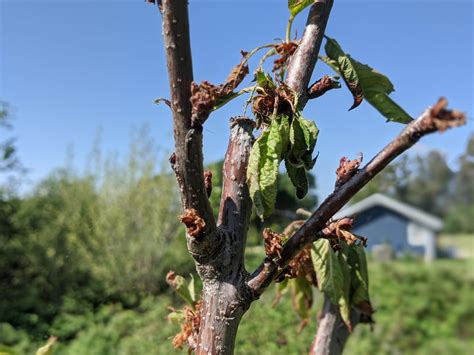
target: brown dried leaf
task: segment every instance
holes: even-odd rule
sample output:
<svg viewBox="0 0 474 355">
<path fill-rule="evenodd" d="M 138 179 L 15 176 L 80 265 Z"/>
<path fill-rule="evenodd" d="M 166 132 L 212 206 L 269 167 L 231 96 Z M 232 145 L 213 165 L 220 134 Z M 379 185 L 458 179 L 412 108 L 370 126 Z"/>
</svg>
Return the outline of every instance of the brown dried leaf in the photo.
<svg viewBox="0 0 474 355">
<path fill-rule="evenodd" d="M 249 72 L 248 65 L 245 63 L 247 52 L 242 52 L 243 57 L 240 63 L 234 67 L 224 83 L 220 85 L 215 85 L 207 81 L 203 81 L 199 84 L 193 82 L 191 86 L 191 94 L 192 114 L 197 117 L 201 118 L 201 120 L 205 120 L 209 114 L 217 104 L 219 100 L 231 94 L 236 87 L 240 84 Z"/>
<path fill-rule="evenodd" d="M 238 86 L 249 72 L 249 68 L 245 61 L 246 52 L 242 52 L 243 57 L 240 63 L 234 67 L 224 83 L 222 89 L 222 93 L 226 95 L 229 94 L 238 87 Z"/>
<path fill-rule="evenodd" d="M 197 85 L 194 81 L 191 85 L 191 96 L 190 100 L 192 105 L 192 114 L 199 117 L 208 115 L 214 106 L 216 101 L 221 94 L 221 88 L 207 81 L 204 81 Z"/>
<path fill-rule="evenodd" d="M 307 93 L 309 99 L 313 99 L 321 96 L 331 89 L 338 88 L 340 87 L 340 84 L 329 76 L 325 75 L 320 79 L 310 86 Z"/>
<path fill-rule="evenodd" d="M 298 42 L 291 41 L 275 45 L 275 52 L 281 56 L 274 61 L 274 65 L 272 71 L 275 72 L 284 68 L 284 67 L 290 58 L 296 50 L 298 46 Z"/>
<path fill-rule="evenodd" d="M 431 108 L 430 113 L 433 123 L 435 127 L 439 132 L 443 132 L 450 128 L 451 128 L 463 125 L 466 123 L 466 119 L 465 114 L 457 110 L 451 110 L 447 109 L 448 101 L 442 96 L 435 105 Z"/>
<path fill-rule="evenodd" d="M 292 259 L 285 270 L 284 275 L 287 278 L 295 278 L 301 276 L 305 278 L 309 283 L 316 287 L 317 287 L 317 279 L 311 257 L 311 245 L 308 245 Z"/>
<path fill-rule="evenodd" d="M 348 245 L 352 245 L 359 241 L 365 248 L 367 242 L 367 238 L 352 233 L 351 230 L 353 226 L 353 219 L 346 217 L 333 221 L 329 221 L 323 231 L 326 238 L 331 240 L 331 245 L 335 250 L 339 250 L 341 248 L 338 244 L 338 240 L 344 240 Z"/>
<path fill-rule="evenodd" d="M 363 158 L 362 153 L 359 153 L 359 156 L 355 159 L 351 160 L 346 157 L 342 157 L 340 160 L 339 166 L 336 171 L 336 188 L 341 186 L 349 180 L 352 176 L 356 174 L 361 163 Z"/>
<path fill-rule="evenodd" d="M 173 347 L 177 348 L 182 349 L 185 344 L 189 347 L 189 350 L 193 350 L 197 347 L 197 343 L 199 332 L 201 317 L 202 300 L 198 300 L 194 305 L 194 309 L 188 306 L 184 306 L 184 307 L 181 311 L 185 316 L 184 323 L 181 324 L 181 329 L 179 333 L 175 335 L 172 341 Z M 177 310 L 172 310 L 175 312 Z"/>
<path fill-rule="evenodd" d="M 263 124 L 268 125 L 270 124 L 270 118 L 275 114 L 285 114 L 289 115 L 296 111 L 296 107 L 294 106 L 295 100 L 295 92 L 283 82 L 277 87 L 273 87 L 267 86 L 256 91 L 260 94 L 253 97 L 252 110 L 257 119 L 257 129 Z"/>
<path fill-rule="evenodd" d="M 200 217 L 195 209 L 186 209 L 180 217 L 181 222 L 185 224 L 187 229 L 187 234 L 191 237 L 198 238 L 203 231 L 206 225 L 205 221 Z"/>
<path fill-rule="evenodd" d="M 280 257 L 280 254 L 282 249 L 283 235 L 272 231 L 270 228 L 265 228 L 263 231 L 264 246 L 265 250 L 265 254 L 271 259 L 276 257 Z"/>
</svg>

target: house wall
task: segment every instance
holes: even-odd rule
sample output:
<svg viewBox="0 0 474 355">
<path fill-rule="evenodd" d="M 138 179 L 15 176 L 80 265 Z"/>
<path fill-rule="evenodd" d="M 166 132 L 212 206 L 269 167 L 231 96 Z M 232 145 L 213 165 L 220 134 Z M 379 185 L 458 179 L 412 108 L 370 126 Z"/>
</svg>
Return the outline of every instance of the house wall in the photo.
<svg viewBox="0 0 474 355">
<path fill-rule="evenodd" d="M 356 216 L 353 229 L 354 233 L 364 236 L 368 238 L 368 249 L 371 251 L 374 245 L 389 243 L 396 253 L 410 252 L 419 255 L 425 255 L 425 249 L 423 245 L 415 246 L 410 244 L 408 238 L 408 226 L 410 222 L 407 218 L 381 206 L 376 206 L 360 213 Z"/>
</svg>

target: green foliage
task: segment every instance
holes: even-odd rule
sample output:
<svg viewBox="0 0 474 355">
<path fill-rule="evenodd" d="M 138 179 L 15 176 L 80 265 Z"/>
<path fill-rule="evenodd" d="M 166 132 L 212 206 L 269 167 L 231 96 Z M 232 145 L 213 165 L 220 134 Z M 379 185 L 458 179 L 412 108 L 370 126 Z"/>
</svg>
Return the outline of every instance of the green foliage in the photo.
<svg viewBox="0 0 474 355">
<path fill-rule="evenodd" d="M 190 276 L 190 281 L 188 282 L 185 278 L 180 275 L 176 275 L 174 272 L 170 272 L 167 277 L 167 281 L 175 292 L 186 302 L 192 307 L 199 297 L 199 292 L 196 292 L 196 283 L 194 278 L 192 274 Z"/>
<path fill-rule="evenodd" d="M 467 232 L 474 233 L 474 218 L 471 217 L 474 215 L 474 188 L 473 184 L 474 178 L 474 134 L 471 134 L 468 140 L 465 151 L 459 158 L 459 170 L 456 174 L 454 180 L 455 181 L 452 199 L 446 216 L 446 230 L 450 232 Z"/>
<path fill-rule="evenodd" d="M 326 42 L 325 49 L 327 57 L 321 57 L 321 59 L 343 77 L 343 78 L 354 97 L 354 103 L 350 109 L 357 107 L 364 98 L 388 120 L 403 123 L 409 123 L 413 119 L 403 109 L 388 96 L 394 89 L 393 85 L 387 77 L 368 66 L 359 62 L 344 52 L 336 40 L 326 37 Z"/>
<path fill-rule="evenodd" d="M 296 17 L 295 16 L 313 3 L 314 3 L 314 0 L 288 0 L 288 8 L 292 17 Z"/>
<path fill-rule="evenodd" d="M 192 269 L 191 259 L 186 252 L 184 233 L 177 218 L 180 208 L 173 175 L 163 168 L 157 167 L 155 149 L 143 133 L 136 137 L 130 149 L 130 155 L 124 164 L 111 158 L 101 162 L 99 151 L 95 155 L 96 166 L 83 176 L 69 170 L 59 170 L 45 179 L 30 194 L 19 199 L 4 194 L 0 195 L 0 311 L 1 321 L 28 332 L 31 337 L 41 339 L 52 330 L 63 339 L 69 339 L 88 324 L 83 314 L 92 314 L 98 305 L 104 302 L 119 301 L 128 306 L 136 304 L 145 296 L 158 294 L 167 288 L 165 280 L 166 272 L 171 268 L 181 273 L 189 273 Z"/>
<path fill-rule="evenodd" d="M 282 115 L 272 118 L 269 126 L 264 128 L 261 134 L 252 147 L 247 170 L 247 176 L 250 192 L 257 214 L 262 220 L 269 217 L 273 211 L 277 198 L 277 183 L 280 163 L 284 158 L 288 176 L 296 189 L 297 198 L 302 199 L 308 193 L 309 185 L 307 171 L 313 168 L 315 161 L 312 157 L 318 134 L 318 130 L 314 122 L 305 119 L 299 114 L 294 114 L 290 124 L 288 116 Z"/>
<path fill-rule="evenodd" d="M 328 239 L 319 239 L 313 245 L 311 252 L 311 257 L 317 278 L 319 290 L 325 294 L 330 299 L 333 304 L 338 305 L 341 316 L 348 328 L 352 329 L 350 318 L 351 307 L 355 307 L 369 316 L 372 314 L 372 309 L 369 294 L 368 272 L 364 248 L 360 245 L 355 244 L 349 245 L 341 241 L 339 244 L 340 250 L 334 251 Z"/>
<path fill-rule="evenodd" d="M 279 165 L 287 151 L 288 147 L 289 129 L 288 117 L 284 115 L 273 118 L 269 127 L 263 131 L 259 138 L 255 142 L 250 153 L 247 175 L 250 195 L 253 201 L 257 214 L 262 220 L 270 215 L 273 210 L 276 201 L 277 191 L 277 181 Z"/>
<path fill-rule="evenodd" d="M 391 354 L 395 352 L 406 354 L 427 354 L 435 351 L 442 353 L 470 354 L 474 341 L 472 290 L 474 280 L 472 261 L 461 261 L 455 260 L 437 261 L 430 265 L 415 261 L 378 264 L 369 260 L 370 287 L 377 309 L 373 331 L 362 325 L 357 326 L 348 341 L 345 354 Z M 157 297 L 144 299 L 140 304 L 132 309 L 127 309 L 117 303 L 101 305 L 93 312 L 70 318 L 70 322 L 84 322 L 85 326 L 72 337 L 64 339 L 60 336 L 54 350 L 57 355 L 90 354 L 94 355 L 157 354 L 182 354 L 186 352 L 173 349 L 170 340 L 179 329 L 177 325 L 166 321 L 167 306 L 177 303 L 167 293 Z M 237 335 L 236 354 L 307 354 L 317 325 L 315 307 L 310 311 L 309 324 L 298 334 L 299 319 L 293 315 L 291 298 L 283 297 L 276 308 L 272 307 L 274 292 L 270 290 L 245 314 Z M 0 324 L 0 343 L 19 354 L 33 353 L 44 341 L 28 343 L 25 333 L 12 328 L 6 333 Z M 254 265 L 261 260 L 263 252 L 249 254 L 248 264 Z M 315 303 L 321 304 L 322 296 L 314 294 Z M 4 341 L 7 335 L 10 340 L 9 344 Z"/>
<path fill-rule="evenodd" d="M 311 256 L 313 264 L 317 277 L 319 290 L 327 295 L 333 304 L 338 304 L 340 299 L 343 297 L 344 278 L 338 258 L 336 254 L 331 247 L 329 240 L 325 239 L 319 239 L 314 243 L 311 252 Z"/>
<path fill-rule="evenodd" d="M 319 131 L 314 122 L 309 120 L 307 120 L 300 116 L 295 116 L 291 122 L 289 138 L 290 144 L 285 160 L 285 164 L 288 176 L 296 189 L 296 195 L 300 200 L 307 194 L 309 186 L 308 184 L 307 171 L 311 170 L 315 164 L 316 158 L 313 159 L 312 155 L 316 142 Z"/>
</svg>

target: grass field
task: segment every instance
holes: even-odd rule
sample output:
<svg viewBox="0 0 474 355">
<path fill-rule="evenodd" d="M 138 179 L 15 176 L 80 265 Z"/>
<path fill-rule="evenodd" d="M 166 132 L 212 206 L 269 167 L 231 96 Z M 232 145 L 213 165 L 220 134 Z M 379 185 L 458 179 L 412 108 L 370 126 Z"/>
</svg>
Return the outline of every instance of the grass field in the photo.
<svg viewBox="0 0 474 355">
<path fill-rule="evenodd" d="M 474 258 L 474 234 L 441 234 L 438 239 L 438 247 L 443 250 L 453 250 L 458 257 L 463 258 Z"/>
</svg>

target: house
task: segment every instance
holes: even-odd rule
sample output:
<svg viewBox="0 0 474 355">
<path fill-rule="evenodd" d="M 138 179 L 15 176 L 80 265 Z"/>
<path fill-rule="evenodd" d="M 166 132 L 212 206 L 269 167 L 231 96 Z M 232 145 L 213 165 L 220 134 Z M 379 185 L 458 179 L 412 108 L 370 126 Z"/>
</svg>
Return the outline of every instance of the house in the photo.
<svg viewBox="0 0 474 355">
<path fill-rule="evenodd" d="M 436 256 L 436 240 L 438 232 L 442 229 L 443 224 L 442 220 L 415 207 L 398 201 L 379 193 L 370 196 L 352 205 L 347 205 L 333 217 L 335 218 L 350 217 L 354 218 L 353 231 L 354 233 L 368 238 L 368 249 L 371 250 L 378 245 L 385 244 L 389 244 L 397 255 L 408 254 L 414 254 L 423 256 L 428 261 L 433 260 Z"/>
</svg>

